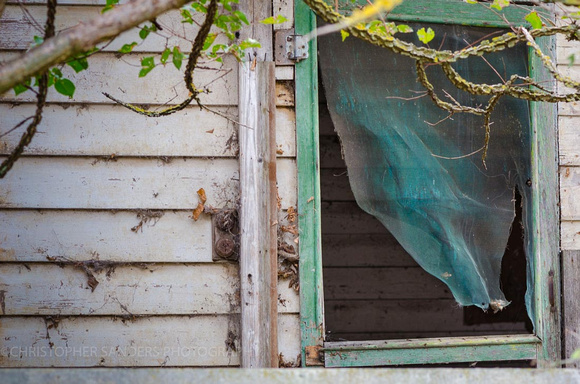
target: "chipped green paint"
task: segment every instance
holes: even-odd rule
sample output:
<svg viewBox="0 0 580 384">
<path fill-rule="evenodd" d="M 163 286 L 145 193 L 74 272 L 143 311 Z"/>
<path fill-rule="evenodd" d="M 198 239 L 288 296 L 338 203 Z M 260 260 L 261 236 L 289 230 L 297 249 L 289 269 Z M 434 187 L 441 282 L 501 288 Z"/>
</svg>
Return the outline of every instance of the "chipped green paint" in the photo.
<svg viewBox="0 0 580 384">
<path fill-rule="evenodd" d="M 384 365 L 427 364 L 465 362 L 511 360 L 529 360 L 537 358 L 537 348 L 541 341 L 533 335 L 514 335 L 509 336 L 469 337 L 462 338 L 458 337 L 448 338 L 404 340 L 395 340 L 370 342 L 324 343 L 325 367 L 355 367 Z"/>
<path fill-rule="evenodd" d="M 295 90 L 298 184 L 299 244 L 300 266 L 300 292 L 301 312 L 300 316 L 301 334 L 301 352 L 303 365 L 306 361 L 305 350 L 307 346 L 322 345 L 324 334 L 324 317 L 321 246 L 320 187 L 319 164 L 318 123 L 318 90 L 317 49 L 316 40 L 312 40 L 309 44 L 309 58 L 296 64 L 295 69 L 296 84 Z M 295 0 L 295 33 L 305 35 L 316 27 L 316 19 L 312 11 L 300 0 Z"/>
<path fill-rule="evenodd" d="M 561 310 L 560 295 L 559 208 L 557 130 L 557 105 L 552 103 L 530 102 L 530 109 L 532 132 L 532 173 L 531 178 L 532 198 L 533 258 L 535 299 L 534 297 L 535 327 L 537 336 L 542 340 L 538 354 L 539 367 L 545 365 L 550 361 L 559 361 L 561 357 Z M 530 49 L 529 58 L 530 76 L 548 87 L 555 86 L 553 78 L 537 55 Z M 536 40 L 543 52 L 555 58 L 556 37 L 543 37 Z"/>
<path fill-rule="evenodd" d="M 454 24 L 476 26 L 505 28 L 509 26 L 506 20 L 510 22 L 515 22 L 528 28 L 529 24 L 524 18 L 530 12 L 530 8 L 526 6 L 509 6 L 500 11 L 495 10 L 489 11 L 489 4 L 469 4 L 462 0 L 442 0 L 427 2 L 412 0 L 407 0 L 397 7 L 388 15 L 388 19 L 393 21 L 434 23 L 445 24 Z M 357 3 L 364 5 L 368 4 L 366 0 L 358 0 Z M 540 14 L 546 10 L 541 10 Z"/>
<path fill-rule="evenodd" d="M 538 358 L 540 366 L 546 365 L 546 361 L 558 361 L 561 353 L 560 324 L 560 292 L 558 208 L 556 105 L 549 103 L 530 103 L 530 109 L 534 139 L 533 145 L 532 188 L 534 192 L 532 219 L 533 225 L 535 288 L 535 321 L 537 335 L 465 338 L 459 341 L 445 338 L 432 340 L 375 342 L 362 343 L 356 347 L 332 343 L 325 343 L 324 353 L 326 367 L 341 367 L 481 361 L 517 360 Z M 310 42 L 309 59 L 296 64 L 296 115 L 300 243 L 301 321 L 302 361 L 305 362 L 304 347 L 323 344 L 324 333 L 324 309 L 322 279 L 319 163 L 318 158 L 318 113 L 316 40 Z M 459 0 L 442 0 L 436 1 L 414 0 L 405 2 L 388 16 L 392 20 L 458 24 L 475 26 L 506 27 L 505 21 L 482 6 L 467 4 Z M 312 13 L 301 0 L 295 0 L 295 33 L 304 35 L 313 29 L 316 21 Z M 537 79 L 546 78 L 541 60 L 530 51 L 530 76 Z M 523 8 L 509 7 L 503 11 L 508 20 L 522 20 L 529 10 Z M 553 53 L 555 38 L 544 37 L 536 40 L 545 52 Z"/>
</svg>

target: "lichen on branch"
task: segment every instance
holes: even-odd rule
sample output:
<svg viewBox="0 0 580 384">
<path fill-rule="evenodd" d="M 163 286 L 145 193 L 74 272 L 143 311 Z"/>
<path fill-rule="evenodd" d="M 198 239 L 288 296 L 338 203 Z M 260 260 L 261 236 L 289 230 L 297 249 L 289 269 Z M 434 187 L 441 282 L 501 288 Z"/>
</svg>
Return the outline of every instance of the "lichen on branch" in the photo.
<svg viewBox="0 0 580 384">
<path fill-rule="evenodd" d="M 536 28 L 528 31 L 524 26 L 513 27 L 510 31 L 490 40 L 484 40 L 457 51 L 441 50 L 424 47 L 402 40 L 387 32 L 371 28 L 369 24 L 357 22 L 353 23 L 322 0 L 303 0 L 325 22 L 342 26 L 347 34 L 391 51 L 411 58 L 416 61 L 416 70 L 418 81 L 426 90 L 432 101 L 439 107 L 451 113 L 470 113 L 484 116 L 485 140 L 481 159 L 485 163 L 490 136 L 491 113 L 501 97 L 508 96 L 529 101 L 548 102 L 567 102 L 580 100 L 580 83 L 560 73 L 550 57 L 544 53 L 536 42 L 536 38 L 561 34 L 569 40 L 580 40 L 580 26 L 575 23 L 563 26 Z M 526 43 L 539 58 L 554 79 L 575 91 L 562 94 L 547 89 L 526 75 L 514 75 L 508 80 L 500 84 L 475 83 L 463 78 L 450 64 L 475 56 L 481 56 L 513 47 L 519 43 Z M 440 66 L 444 74 L 456 88 L 474 95 L 484 95 L 491 96 L 486 107 L 473 107 L 461 104 L 453 99 L 451 103 L 443 100 L 436 94 L 436 90 L 430 82 L 425 68 L 427 64 Z"/>
</svg>

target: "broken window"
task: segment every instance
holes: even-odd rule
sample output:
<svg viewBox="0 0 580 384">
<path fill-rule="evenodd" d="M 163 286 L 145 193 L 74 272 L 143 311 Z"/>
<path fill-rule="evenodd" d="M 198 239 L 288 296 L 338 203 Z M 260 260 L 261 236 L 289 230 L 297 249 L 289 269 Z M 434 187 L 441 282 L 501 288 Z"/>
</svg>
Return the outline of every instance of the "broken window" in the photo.
<svg viewBox="0 0 580 384">
<path fill-rule="evenodd" d="M 358 205 L 382 223 L 422 268 L 445 283 L 462 306 L 475 305 L 483 309 L 500 310 L 509 304 L 500 286 L 501 264 L 515 214 L 515 192 L 517 188 L 521 196 L 526 253 L 531 254 L 528 234 L 531 198 L 529 184 L 531 168 L 530 119 L 528 102 L 503 97 L 492 115 L 491 136 L 484 163 L 485 131 L 483 117 L 469 114 L 450 114 L 434 105 L 417 81 L 414 60 L 371 45 L 354 38 L 348 38 L 343 42 L 338 34 L 319 38 L 320 65 L 329 111 L 341 141 L 351 187 Z M 528 56 L 526 47 L 522 45 L 506 51 L 463 61 L 454 68 L 467 80 L 482 83 L 502 82 L 513 74 L 527 73 Z M 411 26 L 415 29 L 431 27 L 437 36 L 429 45 L 458 51 L 469 44 L 494 35 L 495 31 L 485 28 L 420 23 Z M 474 96 L 458 90 L 448 81 L 437 66 L 429 66 L 426 71 L 440 97 L 474 106 L 487 104 L 487 98 Z M 527 308 L 533 320 L 533 268 L 528 260 L 527 287 Z"/>
<path fill-rule="evenodd" d="M 486 164 L 482 162 L 484 136 L 483 119 L 461 113 L 450 116 L 429 101 L 416 81 L 415 62 L 348 37 L 327 35 L 309 43 L 309 56 L 295 65 L 299 230 L 302 357 L 307 365 L 342 367 L 486 361 L 528 361 L 537 359 L 541 366 L 560 357 L 560 338 L 556 115 L 555 106 L 547 103 L 528 103 L 504 98 L 493 114 Z M 407 0 L 386 16 L 388 20 L 436 31 L 430 47 L 458 49 L 485 37 L 490 40 L 499 32 L 492 28 L 509 28 L 511 22 L 520 23 L 531 9 L 521 6 L 490 13 L 488 7 L 468 4 L 461 0 Z M 499 82 L 514 73 L 526 74 L 543 87 L 552 88 L 555 82 L 538 57 L 523 46 L 481 58 L 472 58 L 454 68 L 469 80 L 490 83 Z M 326 146 L 331 140 L 323 109 L 318 116 L 317 69 L 319 61 L 326 92 L 326 103 L 341 139 L 348 172 L 349 195 L 341 195 L 344 185 L 333 184 L 343 172 L 337 169 L 328 177 Z M 484 104 L 487 100 L 458 92 L 439 72 L 437 65 L 425 66 L 430 79 L 441 98 L 470 105 Z M 306 5 L 295 2 L 295 34 L 307 35 L 315 28 L 316 20 Z M 526 295 L 527 308 L 517 305 L 512 293 L 502 282 L 519 264 L 523 269 L 516 295 Z M 357 218 L 361 214 L 346 215 L 336 208 L 355 199 L 375 223 L 367 230 Z M 396 324 L 430 324 L 445 317 L 452 322 L 438 321 L 446 328 L 390 332 Z M 355 311 L 344 317 L 346 304 L 331 291 L 342 293 L 353 280 L 362 282 L 348 299 Z M 500 325 L 487 324 L 480 308 L 501 308 L 509 300 L 515 301 L 493 317 Z M 378 269 L 403 272 L 382 275 L 371 285 L 360 270 L 365 268 L 378 275 Z M 359 328 L 332 338 L 336 319 Z M 541 37 L 535 41 L 552 56 L 555 39 Z M 517 324 L 504 324 L 506 311 L 518 309 Z M 411 260 L 398 257 L 402 245 L 429 274 Z M 527 309 L 534 327 L 534 334 L 522 323 Z M 368 286 L 389 288 L 373 291 L 375 299 L 368 298 Z M 518 262 L 502 257 L 503 252 L 516 254 Z M 452 310 L 453 317 L 439 316 L 442 310 Z M 331 274 L 344 278 L 333 286 Z M 388 250 L 383 255 L 375 245 L 379 243 Z M 327 231 L 331 226 L 338 229 L 329 237 Z M 387 234 L 385 227 L 396 237 L 400 245 Z M 328 212 L 338 213 L 330 222 Z M 430 278 L 429 284 L 415 287 Z M 407 275 L 403 285 L 399 276 Z M 410 299 L 422 295 L 422 300 Z"/>
</svg>

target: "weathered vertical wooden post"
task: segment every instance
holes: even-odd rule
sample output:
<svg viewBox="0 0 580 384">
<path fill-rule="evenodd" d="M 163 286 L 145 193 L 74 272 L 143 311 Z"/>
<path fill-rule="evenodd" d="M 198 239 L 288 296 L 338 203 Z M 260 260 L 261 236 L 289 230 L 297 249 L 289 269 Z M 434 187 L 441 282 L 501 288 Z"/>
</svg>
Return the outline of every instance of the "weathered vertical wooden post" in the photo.
<svg viewBox="0 0 580 384">
<path fill-rule="evenodd" d="M 580 348 L 580 300 L 578 296 L 580 292 L 580 251 L 576 250 L 566 250 L 562 252 L 562 264 L 563 282 L 564 336 L 565 350 L 564 358 L 569 359 L 574 352 Z M 580 368 L 580 361 L 571 361 L 565 366 L 569 367 Z"/>
<path fill-rule="evenodd" d="M 272 47 L 272 27 L 258 22 L 272 15 L 271 3 L 266 1 L 253 0 L 241 3 L 251 24 L 243 32 L 241 38 L 252 38 L 262 43 L 262 48 L 251 50 L 249 60 L 240 64 L 239 79 L 239 117 L 241 210 L 240 221 L 241 232 L 240 247 L 241 313 L 241 366 L 245 368 L 277 367 L 277 277 L 275 271 L 277 267 L 276 247 L 271 246 L 276 240 L 272 227 L 276 225 L 275 186 L 276 175 L 275 170 L 275 80 Z"/>
</svg>

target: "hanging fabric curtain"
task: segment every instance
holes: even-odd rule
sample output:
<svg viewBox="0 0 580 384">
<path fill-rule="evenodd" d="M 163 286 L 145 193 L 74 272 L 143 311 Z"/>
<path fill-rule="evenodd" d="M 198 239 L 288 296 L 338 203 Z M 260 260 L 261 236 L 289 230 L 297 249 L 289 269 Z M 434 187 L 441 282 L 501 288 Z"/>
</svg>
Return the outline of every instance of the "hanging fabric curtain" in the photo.
<svg viewBox="0 0 580 384">
<path fill-rule="evenodd" d="M 319 38 L 320 66 L 329 110 L 336 130 L 341 140 L 350 183 L 358 205 L 365 211 L 379 219 L 421 267 L 447 284 L 459 304 L 497 310 L 509 304 L 500 288 L 501 261 L 514 217 L 514 193 L 516 186 L 523 197 L 523 217 L 524 233 L 529 233 L 530 192 L 526 182 L 530 176 L 530 133 L 529 110 L 527 102 L 506 97 L 501 100 L 492 115 L 491 136 L 485 167 L 481 157 L 484 140 L 483 117 L 464 113 L 451 115 L 435 105 L 418 82 L 414 60 L 350 37 L 343 42 L 339 33 Z M 527 48 L 523 45 L 498 53 L 464 60 L 454 68 L 467 80 L 483 83 L 498 83 L 516 73 L 527 73 Z M 431 27 L 437 36 L 429 45 L 457 51 L 470 43 L 489 36 L 491 29 L 421 23 L 412 28 Z M 441 98 L 473 106 L 485 106 L 489 97 L 475 97 L 457 89 L 446 79 L 437 65 L 426 68 L 429 78 Z M 528 262 L 528 288 L 526 296 L 529 313 L 533 276 Z M 526 238 L 525 242 L 529 256 L 530 241 Z"/>
</svg>

